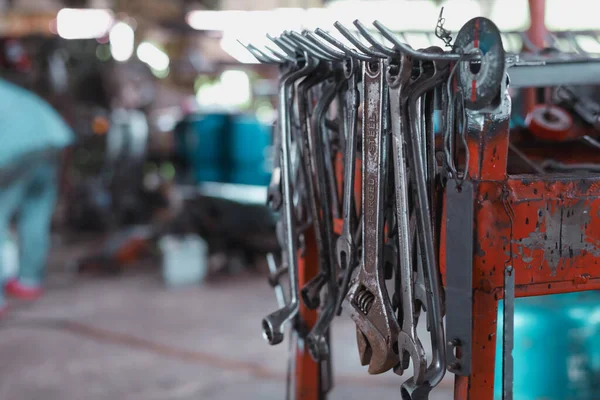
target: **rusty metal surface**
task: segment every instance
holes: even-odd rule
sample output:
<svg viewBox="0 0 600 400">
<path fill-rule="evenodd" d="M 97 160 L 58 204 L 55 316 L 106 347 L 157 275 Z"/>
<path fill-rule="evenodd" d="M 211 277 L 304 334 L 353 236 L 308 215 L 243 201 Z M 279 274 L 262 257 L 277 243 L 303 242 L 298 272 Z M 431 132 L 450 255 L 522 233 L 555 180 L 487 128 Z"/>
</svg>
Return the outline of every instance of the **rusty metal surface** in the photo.
<svg viewBox="0 0 600 400">
<path fill-rule="evenodd" d="M 475 186 L 473 273 L 472 374 L 467 377 L 457 377 L 455 384 L 455 399 L 493 399 L 495 357 L 501 357 L 496 351 L 497 300 L 503 297 L 505 268 L 509 265 L 514 267 L 515 297 L 542 295 L 596 289 L 600 288 L 600 271 L 598 267 L 600 250 L 600 175 L 585 174 L 507 175 L 509 137 L 507 120 L 477 116 L 469 126 L 468 147 L 470 154 L 469 172 Z M 554 147 L 552 152 L 534 148 L 524 149 L 536 159 L 551 155 L 559 159 L 581 162 L 582 153 L 566 152 L 562 155 L 559 147 Z M 441 236 L 440 261 L 444 258 L 445 237 Z M 441 261 L 441 272 L 445 274 L 445 265 Z"/>
</svg>

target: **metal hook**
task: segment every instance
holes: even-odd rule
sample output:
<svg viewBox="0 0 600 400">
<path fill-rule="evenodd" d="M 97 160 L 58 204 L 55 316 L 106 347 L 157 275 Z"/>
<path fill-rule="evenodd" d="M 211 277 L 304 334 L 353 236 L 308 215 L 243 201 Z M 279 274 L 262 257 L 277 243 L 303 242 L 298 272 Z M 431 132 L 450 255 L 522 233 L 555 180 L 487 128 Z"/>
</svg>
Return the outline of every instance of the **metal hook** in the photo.
<svg viewBox="0 0 600 400">
<path fill-rule="evenodd" d="M 337 61 L 338 59 L 324 52 L 318 47 L 311 42 L 303 36 L 297 32 L 293 31 L 287 31 L 283 34 L 290 38 L 289 39 L 293 40 L 306 51 L 311 54 L 317 58 L 327 61 Z"/>
<path fill-rule="evenodd" d="M 334 22 L 334 27 L 351 43 L 359 50 L 375 58 L 387 58 L 387 55 L 376 51 L 374 51 L 365 45 L 359 40 L 342 24 L 338 21 Z"/>
<path fill-rule="evenodd" d="M 343 51 L 346 55 L 357 59 L 363 61 L 368 62 L 373 61 L 373 58 L 369 56 L 360 53 L 355 50 L 348 47 L 336 39 L 328 33 L 320 28 L 315 29 L 315 33 L 334 46 L 338 48 Z"/>
<path fill-rule="evenodd" d="M 383 35 L 384 37 L 397 46 L 400 52 L 410 55 L 416 59 L 434 61 L 455 61 L 478 58 L 479 54 L 468 55 L 464 55 L 453 53 L 445 53 L 441 54 L 427 53 L 415 50 L 398 40 L 393 32 L 383 24 L 377 20 L 372 23 Z"/>
<path fill-rule="evenodd" d="M 267 45 L 264 46 L 264 47 L 276 56 L 284 60 L 291 62 L 295 62 L 296 60 L 296 58 L 280 52 L 272 48 Z"/>
<path fill-rule="evenodd" d="M 333 57 L 340 59 L 349 58 L 345 53 L 332 48 L 332 47 L 327 45 L 320 40 L 313 32 L 307 30 L 303 30 L 303 35 L 315 45 L 319 47 L 322 51 L 328 54 Z"/>
<path fill-rule="evenodd" d="M 297 53 L 296 48 L 295 48 L 279 38 L 274 37 L 269 34 L 266 34 L 267 38 L 277 45 L 278 46 L 291 57 L 296 57 Z"/>
<path fill-rule="evenodd" d="M 264 58 L 260 51 L 254 51 L 255 47 L 254 46 L 250 47 L 252 45 L 246 45 L 243 43 L 238 39 L 238 43 L 241 45 L 249 52 L 260 62 L 266 64 L 279 63 L 277 62 L 267 58 L 266 55 Z"/>
<path fill-rule="evenodd" d="M 282 63 L 286 60 L 277 57 L 276 55 L 271 55 L 259 49 L 255 46 L 252 44 L 248 44 L 247 48 L 249 49 L 247 50 L 253 51 L 259 54 L 263 57 L 268 60 L 272 63 Z"/>
<path fill-rule="evenodd" d="M 356 27 L 361 35 L 375 48 L 381 52 L 389 57 L 394 57 L 398 56 L 398 52 L 393 49 L 388 48 L 382 44 L 377 40 L 375 38 L 368 30 L 365 25 L 363 25 L 357 18 L 353 23 Z"/>
</svg>

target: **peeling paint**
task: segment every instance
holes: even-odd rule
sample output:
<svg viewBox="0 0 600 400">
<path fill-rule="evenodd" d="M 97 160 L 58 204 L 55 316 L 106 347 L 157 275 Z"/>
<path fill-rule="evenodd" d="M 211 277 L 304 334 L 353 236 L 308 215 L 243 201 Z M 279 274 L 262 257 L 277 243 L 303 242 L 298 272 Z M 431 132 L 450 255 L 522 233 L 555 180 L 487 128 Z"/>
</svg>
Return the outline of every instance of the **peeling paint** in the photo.
<svg viewBox="0 0 600 400">
<path fill-rule="evenodd" d="M 572 266 L 572 259 L 589 253 L 596 257 L 600 257 L 600 243 L 590 243 L 585 233 L 586 226 L 590 223 L 591 219 L 589 205 L 582 201 L 576 201 L 568 205 L 553 203 L 548 203 L 547 207 L 540 208 L 535 230 L 526 237 L 512 240 L 513 248 L 521 258 L 523 262 L 529 264 L 540 258 L 533 256 L 536 250 L 543 251 L 542 265 L 544 260 L 552 271 L 551 276 L 555 276 L 558 269 Z"/>
</svg>

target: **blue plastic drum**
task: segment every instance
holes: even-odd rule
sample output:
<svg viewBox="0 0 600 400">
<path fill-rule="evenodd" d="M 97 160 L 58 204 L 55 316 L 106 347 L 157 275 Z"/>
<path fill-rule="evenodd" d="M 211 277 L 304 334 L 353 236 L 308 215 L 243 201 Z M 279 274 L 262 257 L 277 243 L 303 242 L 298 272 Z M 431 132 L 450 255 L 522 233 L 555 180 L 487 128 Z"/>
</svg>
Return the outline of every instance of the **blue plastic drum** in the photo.
<svg viewBox="0 0 600 400">
<path fill-rule="evenodd" d="M 563 400 L 567 399 L 590 400 L 600 399 L 600 292 L 586 292 L 515 299 L 514 336 L 514 398 L 518 400 Z M 495 399 L 501 399 L 502 363 L 502 315 L 503 305 L 499 303 L 495 373 Z"/>
</svg>

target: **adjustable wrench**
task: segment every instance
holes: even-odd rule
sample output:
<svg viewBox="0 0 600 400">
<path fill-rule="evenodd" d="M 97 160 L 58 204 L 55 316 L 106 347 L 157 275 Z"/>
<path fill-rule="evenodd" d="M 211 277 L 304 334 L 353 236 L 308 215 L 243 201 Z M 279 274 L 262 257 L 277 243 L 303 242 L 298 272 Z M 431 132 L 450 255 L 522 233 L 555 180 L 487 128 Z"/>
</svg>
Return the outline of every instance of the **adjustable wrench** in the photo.
<svg viewBox="0 0 600 400">
<path fill-rule="evenodd" d="M 402 384 L 402 399 L 412 399 L 416 400 L 427 399 L 430 391 L 440 382 L 445 374 L 445 339 L 442 310 L 442 290 L 435 255 L 431 218 L 424 161 L 419 153 L 420 145 L 417 133 L 418 125 L 417 100 L 437 86 L 445 82 L 448 78 L 448 61 L 421 61 L 421 75 L 408 87 L 408 118 L 410 122 L 409 137 L 409 160 L 412 167 L 412 177 L 415 184 L 417 216 L 418 237 L 423 255 L 423 269 L 429 294 L 427 304 L 427 315 L 429 323 L 433 354 L 432 360 L 425 373 L 425 380 L 420 385 L 413 377 Z M 441 48 L 433 47 L 428 49 L 429 52 L 443 52 Z"/>
<path fill-rule="evenodd" d="M 363 72 L 363 161 L 362 172 L 363 186 L 362 207 L 364 219 L 362 240 L 363 246 L 360 267 L 356 281 L 352 286 L 346 298 L 350 306 L 350 314 L 369 346 L 360 345 L 363 339 L 359 339 L 359 349 L 362 350 L 361 361 L 369 364 L 369 373 L 374 374 L 382 373 L 394 367 L 399 361 L 397 342 L 400 327 L 393 313 L 385 284 L 383 265 L 383 218 L 384 158 L 387 154 L 387 139 L 384 134 L 384 115 L 386 89 L 384 79 L 386 62 L 382 61 L 366 62 Z"/>
<path fill-rule="evenodd" d="M 263 335 L 268 342 L 273 345 L 283 341 L 285 324 L 291 320 L 298 314 L 299 306 L 299 293 L 298 272 L 296 223 L 294 214 L 292 184 L 293 177 L 291 154 L 291 132 L 289 100 L 290 88 L 297 80 L 305 76 L 315 68 L 316 64 L 305 52 L 303 64 L 282 77 L 279 89 L 278 117 L 280 122 L 281 151 L 282 195 L 283 195 L 282 214 L 284 226 L 284 235 L 283 252 L 287 260 L 288 274 L 290 286 L 290 298 L 288 303 L 283 307 L 265 317 L 262 322 Z"/>
<path fill-rule="evenodd" d="M 407 99 L 403 94 L 410 82 L 413 64 L 410 57 L 402 55 L 398 66 L 393 64 L 388 68 L 387 78 L 389 86 L 393 147 L 393 153 L 395 180 L 396 214 L 398 229 L 398 246 L 401 288 L 401 299 L 400 304 L 402 311 L 401 331 L 398 336 L 398 345 L 401 363 L 395 372 L 400 374 L 407 368 L 411 359 L 413 363 L 413 379 L 416 384 L 421 384 L 424 379 L 427 362 L 425 351 L 417 335 L 417 325 L 415 317 L 415 300 L 411 241 L 408 193 L 408 184 L 406 162 L 404 151 L 405 130 L 408 126 L 408 119 L 403 105 Z"/>
<path fill-rule="evenodd" d="M 357 118 L 359 103 L 358 82 L 361 70 L 361 63 L 349 57 L 344 64 L 344 73 L 347 79 L 347 90 L 344 97 L 344 126 L 346 133 L 344 163 L 343 202 L 343 225 L 341 234 L 336 243 L 336 249 L 337 261 L 343 273 L 341 286 L 336 305 L 336 314 L 340 316 L 342 302 L 346 295 L 354 267 L 356 266 L 356 248 L 353 236 L 357 226 L 354 196 L 355 175 L 356 161 Z"/>
</svg>

